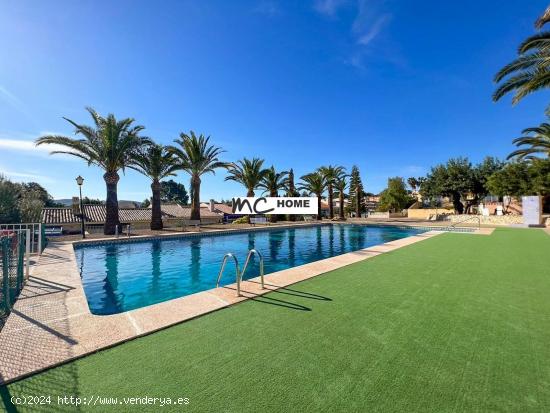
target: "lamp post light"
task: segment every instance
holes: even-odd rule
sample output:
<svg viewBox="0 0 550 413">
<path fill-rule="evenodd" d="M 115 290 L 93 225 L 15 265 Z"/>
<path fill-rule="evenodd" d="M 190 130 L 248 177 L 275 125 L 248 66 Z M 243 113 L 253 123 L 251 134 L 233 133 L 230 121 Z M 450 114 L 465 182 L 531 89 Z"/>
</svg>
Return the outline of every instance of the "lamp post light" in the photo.
<svg viewBox="0 0 550 413">
<path fill-rule="evenodd" d="M 79 187 L 80 201 L 80 210 L 81 224 L 81 228 L 82 238 L 84 239 L 86 238 L 85 234 L 85 230 L 84 213 L 82 199 L 82 187 L 84 180 L 84 178 L 79 175 L 76 179 L 76 181 Z"/>
</svg>

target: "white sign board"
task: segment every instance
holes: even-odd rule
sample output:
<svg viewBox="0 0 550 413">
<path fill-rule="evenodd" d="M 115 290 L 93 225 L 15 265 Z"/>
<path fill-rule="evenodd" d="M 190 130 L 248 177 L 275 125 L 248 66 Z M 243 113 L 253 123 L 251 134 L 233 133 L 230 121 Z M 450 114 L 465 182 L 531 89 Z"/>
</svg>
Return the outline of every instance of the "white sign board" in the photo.
<svg viewBox="0 0 550 413">
<path fill-rule="evenodd" d="M 252 214 L 265 214 L 269 215 L 274 214 L 305 215 L 314 215 L 318 213 L 318 197 L 239 197 L 232 200 L 232 210 L 233 214 L 241 214 L 245 215 Z"/>
<path fill-rule="evenodd" d="M 542 221 L 542 198 L 539 196 L 522 196 L 523 221 L 524 225 L 529 226 L 536 226 L 541 225 Z"/>
</svg>

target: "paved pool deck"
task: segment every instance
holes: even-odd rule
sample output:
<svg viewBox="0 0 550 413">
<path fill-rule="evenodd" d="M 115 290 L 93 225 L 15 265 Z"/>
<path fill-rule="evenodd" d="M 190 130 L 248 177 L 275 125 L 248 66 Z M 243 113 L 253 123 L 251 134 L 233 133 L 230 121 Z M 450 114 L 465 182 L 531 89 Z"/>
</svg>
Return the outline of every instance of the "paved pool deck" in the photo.
<svg viewBox="0 0 550 413">
<path fill-rule="evenodd" d="M 241 296 L 237 297 L 235 284 L 217 288 L 118 314 L 103 316 L 94 315 L 90 313 L 78 269 L 72 241 L 51 242 L 45 250 L 32 270 L 31 275 L 0 334 L 0 384 L 5 384 L 83 356 L 241 302 L 359 261 L 371 258 L 438 235 L 443 232 L 433 230 L 424 233 L 269 274 L 265 276 L 265 289 L 261 288 L 259 277 L 241 283 Z M 481 228 L 474 233 L 485 235 L 492 233 L 493 229 Z"/>
</svg>

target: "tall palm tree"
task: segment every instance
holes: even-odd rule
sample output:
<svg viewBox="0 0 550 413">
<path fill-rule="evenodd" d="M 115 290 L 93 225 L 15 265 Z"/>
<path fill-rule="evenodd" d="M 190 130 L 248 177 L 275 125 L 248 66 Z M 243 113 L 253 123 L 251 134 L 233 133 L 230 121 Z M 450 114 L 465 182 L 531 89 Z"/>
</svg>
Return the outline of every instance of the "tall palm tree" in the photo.
<svg viewBox="0 0 550 413">
<path fill-rule="evenodd" d="M 528 94 L 550 87 L 550 31 L 539 33 L 528 38 L 518 47 L 518 57 L 513 61 L 502 68 L 495 76 L 494 81 L 501 84 L 493 94 L 493 100 L 497 101 L 509 92 L 515 91 L 512 101 L 515 104 Z M 550 8 L 549 7 L 534 25 L 539 29 L 550 20 Z"/>
<path fill-rule="evenodd" d="M 513 142 L 519 148 L 510 154 L 507 158 L 517 157 L 520 159 L 527 159 L 532 160 L 537 158 L 536 154 L 541 154 L 550 159 L 550 123 L 543 123 L 536 127 L 527 128 L 522 131 L 523 136 L 522 136 L 513 140 Z"/>
<path fill-rule="evenodd" d="M 322 166 L 317 170 L 324 176 L 327 186 L 328 197 L 329 211 L 329 215 L 330 219 L 334 218 L 333 198 L 334 188 L 334 184 L 345 171 L 345 167 L 340 166 L 327 165 L 329 166 Z"/>
<path fill-rule="evenodd" d="M 251 159 L 243 158 L 243 159 L 229 165 L 228 170 L 229 175 L 224 179 L 227 181 L 234 181 L 242 184 L 247 189 L 247 197 L 254 197 L 255 193 L 254 192 L 260 185 L 268 172 L 268 170 L 263 168 L 264 159 L 255 158 Z"/>
<path fill-rule="evenodd" d="M 178 145 L 168 147 L 168 151 L 176 157 L 179 168 L 190 174 L 191 208 L 190 220 L 200 220 L 200 194 L 201 176 L 206 173 L 211 173 L 215 174 L 215 170 L 219 168 L 226 168 L 229 164 L 219 160 L 220 154 L 224 152 L 221 148 L 209 144 L 210 137 L 206 137 L 202 135 L 196 136 L 194 132 L 190 130 L 190 134 L 180 133 L 180 138 L 173 141 Z"/>
<path fill-rule="evenodd" d="M 75 127 L 75 135 L 80 135 L 83 139 L 77 139 L 60 135 L 47 135 L 36 139 L 36 145 L 53 144 L 64 146 L 68 150 L 55 150 L 50 154 L 68 154 L 83 159 L 90 165 L 96 165 L 105 171 L 104 178 L 107 190 L 106 203 L 106 218 L 104 228 L 104 235 L 113 235 L 116 228 L 120 224 L 118 212 L 117 185 L 120 178 L 118 172 L 130 165 L 134 156 L 144 144 L 149 144 L 149 140 L 138 135 L 145 127 L 133 124 L 135 120 L 129 117 L 118 121 L 112 113 L 103 118 L 94 109 L 86 107 L 94 122 L 94 126 L 79 124 L 67 118 L 63 118 Z"/>
<path fill-rule="evenodd" d="M 309 194 L 314 194 L 318 199 L 318 207 L 317 220 L 322 220 L 321 200 L 322 194 L 325 190 L 327 186 L 326 179 L 324 175 L 317 171 L 303 176 L 300 179 L 304 182 L 299 185 L 299 190 L 305 191 Z"/>
<path fill-rule="evenodd" d="M 151 230 L 163 230 L 161 206 L 161 186 L 160 181 L 169 176 L 175 176 L 174 172 L 180 168 L 173 154 L 167 148 L 162 145 L 156 144 L 152 144 L 146 146 L 136 154 L 132 163 L 129 167 L 138 171 L 152 180 L 151 186 L 152 192 L 152 217 L 150 225 Z"/>
<path fill-rule="evenodd" d="M 334 186 L 337 190 L 338 191 L 339 203 L 339 217 L 340 221 L 345 219 L 344 210 L 344 192 L 347 186 L 347 182 L 346 178 L 349 176 L 345 174 L 341 174 L 335 182 Z"/>
<path fill-rule="evenodd" d="M 273 165 L 266 172 L 258 187 L 264 189 L 268 193 L 270 197 L 278 197 L 279 190 L 285 190 L 287 186 L 287 181 L 289 173 L 288 171 L 284 171 L 277 173 Z M 274 223 L 277 222 L 277 214 L 270 214 L 270 222 Z"/>
</svg>

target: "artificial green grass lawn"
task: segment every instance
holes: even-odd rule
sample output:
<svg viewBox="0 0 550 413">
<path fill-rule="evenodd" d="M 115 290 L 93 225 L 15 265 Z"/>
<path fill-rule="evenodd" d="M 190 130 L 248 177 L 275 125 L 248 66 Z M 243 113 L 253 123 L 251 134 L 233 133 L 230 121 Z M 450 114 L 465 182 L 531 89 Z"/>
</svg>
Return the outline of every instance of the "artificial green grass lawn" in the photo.
<svg viewBox="0 0 550 413">
<path fill-rule="evenodd" d="M 431 411 L 435 412 L 494 411 L 550 411 L 550 237 L 541 230 L 499 229 L 490 236 L 466 234 L 445 234 L 314 278 L 262 298 L 237 305 L 99 353 L 10 385 L 2 394 L 4 400 L 14 395 L 66 395 L 114 397 L 189 397 L 189 405 L 162 408 L 117 405 L 117 411 L 313 411 Z M 82 411 L 109 411 L 106 407 L 79 406 Z M 49 410 L 63 410 L 63 406 L 54 405 Z"/>
</svg>

